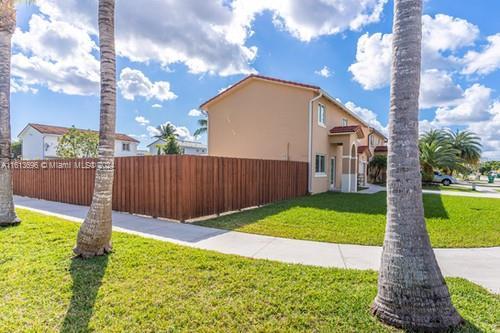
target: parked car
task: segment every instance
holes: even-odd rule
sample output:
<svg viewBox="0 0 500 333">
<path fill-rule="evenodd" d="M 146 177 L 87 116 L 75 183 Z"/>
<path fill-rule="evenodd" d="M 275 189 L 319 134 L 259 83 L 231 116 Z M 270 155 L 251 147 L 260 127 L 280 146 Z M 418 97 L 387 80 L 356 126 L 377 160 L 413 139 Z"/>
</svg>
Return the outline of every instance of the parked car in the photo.
<svg viewBox="0 0 500 333">
<path fill-rule="evenodd" d="M 434 182 L 441 183 L 446 186 L 457 183 L 457 180 L 453 177 L 448 175 L 444 175 L 437 171 L 434 171 L 433 183 Z"/>
</svg>

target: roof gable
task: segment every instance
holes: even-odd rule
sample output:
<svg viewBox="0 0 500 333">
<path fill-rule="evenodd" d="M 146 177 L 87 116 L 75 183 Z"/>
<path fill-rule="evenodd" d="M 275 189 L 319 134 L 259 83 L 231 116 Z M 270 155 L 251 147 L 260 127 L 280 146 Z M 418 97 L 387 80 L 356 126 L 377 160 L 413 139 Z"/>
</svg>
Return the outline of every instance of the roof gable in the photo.
<svg viewBox="0 0 500 333">
<path fill-rule="evenodd" d="M 258 80 L 265 81 L 277 84 L 286 85 L 309 90 L 318 91 L 320 90 L 320 87 L 313 85 L 307 84 L 291 81 L 274 78 L 260 75 L 251 74 L 218 94 L 206 101 L 200 105 L 200 109 L 204 109 L 210 104 L 214 102 L 219 99 L 227 96 L 233 92 L 238 88 L 251 81 Z"/>
</svg>

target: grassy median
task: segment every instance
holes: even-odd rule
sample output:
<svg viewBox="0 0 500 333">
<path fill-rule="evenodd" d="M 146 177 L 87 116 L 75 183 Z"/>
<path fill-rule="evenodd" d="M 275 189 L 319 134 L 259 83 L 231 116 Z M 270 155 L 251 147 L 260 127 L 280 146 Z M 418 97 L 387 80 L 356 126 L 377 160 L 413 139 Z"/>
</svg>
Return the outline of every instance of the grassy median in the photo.
<svg viewBox="0 0 500 333">
<path fill-rule="evenodd" d="M 285 201 L 260 208 L 224 216 L 210 220 L 199 222 L 196 224 L 224 229 L 289 238 L 339 243 L 370 245 L 382 245 L 385 230 L 386 208 L 386 192 L 370 195 L 365 194 L 327 193 Z M 433 247 L 456 248 L 500 246 L 500 199 L 479 198 L 426 194 L 424 198 L 424 203 L 427 226 Z"/>
</svg>

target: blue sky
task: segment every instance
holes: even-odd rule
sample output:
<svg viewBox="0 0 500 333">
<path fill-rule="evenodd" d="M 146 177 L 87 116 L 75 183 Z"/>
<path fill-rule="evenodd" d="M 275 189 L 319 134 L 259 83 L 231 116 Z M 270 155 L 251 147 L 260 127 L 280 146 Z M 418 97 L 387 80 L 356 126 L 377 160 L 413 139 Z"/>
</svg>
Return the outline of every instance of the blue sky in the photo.
<svg viewBox="0 0 500 333">
<path fill-rule="evenodd" d="M 117 0 L 118 100 L 117 131 L 135 136 L 145 145 L 149 143 L 155 127 L 166 122 L 172 122 L 183 136 L 190 138 L 197 127 L 196 109 L 201 103 L 252 72 L 319 85 L 381 130 L 386 128 L 389 97 L 390 36 L 392 25 L 392 1 L 380 0 L 274 0 L 195 1 L 145 0 L 148 6 L 141 6 L 133 1 Z M 98 55 L 96 29 L 96 0 L 38 0 L 35 5 L 18 7 L 18 27 L 13 40 L 13 69 L 12 120 L 14 136 L 29 122 L 98 129 L 99 110 L 98 89 Z M 500 24 L 496 15 L 500 10 L 500 2 L 495 0 L 459 1 L 428 0 L 424 6 L 424 25 L 421 130 L 441 127 L 467 129 L 477 132 L 482 138 L 486 157 L 500 159 L 500 106 L 498 89 L 500 81 Z"/>
</svg>

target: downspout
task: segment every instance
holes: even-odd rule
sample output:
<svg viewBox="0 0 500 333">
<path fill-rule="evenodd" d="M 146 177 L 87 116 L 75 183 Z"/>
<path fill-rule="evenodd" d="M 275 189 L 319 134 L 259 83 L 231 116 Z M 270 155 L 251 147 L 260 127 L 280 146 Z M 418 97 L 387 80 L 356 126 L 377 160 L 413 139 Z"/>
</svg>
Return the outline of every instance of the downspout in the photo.
<svg viewBox="0 0 500 333">
<path fill-rule="evenodd" d="M 309 164 L 308 171 L 308 192 L 312 194 L 312 166 L 313 168 L 312 161 L 312 124 L 313 118 L 312 120 L 313 104 L 314 102 L 319 99 L 323 96 L 323 93 L 320 89 L 319 95 L 313 98 L 309 101 L 308 114 L 308 160 Z M 325 163 L 326 165 L 326 160 Z"/>
</svg>

